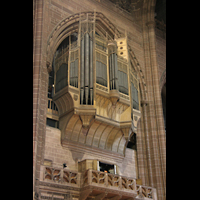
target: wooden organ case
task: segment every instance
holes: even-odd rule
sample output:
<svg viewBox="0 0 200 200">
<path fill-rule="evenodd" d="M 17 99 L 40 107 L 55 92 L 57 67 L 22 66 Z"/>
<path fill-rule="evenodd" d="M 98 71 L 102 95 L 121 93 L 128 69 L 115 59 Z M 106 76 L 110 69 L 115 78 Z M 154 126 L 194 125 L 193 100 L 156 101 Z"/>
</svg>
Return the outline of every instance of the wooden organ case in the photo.
<svg viewBox="0 0 200 200">
<path fill-rule="evenodd" d="M 87 15 L 79 20 L 79 26 L 77 36 L 77 40 L 73 42 L 69 41 L 69 45 L 56 54 L 54 58 L 55 73 L 54 78 L 55 87 L 53 99 L 58 108 L 59 118 L 59 124 L 61 131 L 61 141 L 63 145 L 68 144 L 71 142 L 90 146 L 115 152 L 124 155 L 125 148 L 130 138 L 132 131 L 137 132 L 137 123 L 140 117 L 139 83 L 137 79 L 137 75 L 132 68 L 129 57 L 126 37 L 120 38 L 116 38 L 110 35 L 106 30 L 102 31 L 104 28 L 99 24 L 94 15 Z"/>
</svg>

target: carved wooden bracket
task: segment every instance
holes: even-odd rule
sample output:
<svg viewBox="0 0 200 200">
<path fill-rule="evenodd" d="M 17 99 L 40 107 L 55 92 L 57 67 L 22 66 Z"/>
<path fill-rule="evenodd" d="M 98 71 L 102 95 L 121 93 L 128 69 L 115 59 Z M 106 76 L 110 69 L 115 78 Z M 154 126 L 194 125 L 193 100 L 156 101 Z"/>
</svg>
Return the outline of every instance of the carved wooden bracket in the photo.
<svg viewBox="0 0 200 200">
<path fill-rule="evenodd" d="M 80 118 L 83 124 L 84 129 L 85 128 L 88 128 L 90 124 L 91 120 L 95 117 L 92 115 L 80 115 Z"/>
<path fill-rule="evenodd" d="M 110 99 L 112 103 L 112 104 L 114 107 L 119 100 L 120 98 L 119 92 L 116 90 L 110 90 Z"/>
<path fill-rule="evenodd" d="M 90 124 L 92 120 L 93 118 L 94 120 L 94 115 L 80 115 L 80 118 L 82 122 L 82 133 L 86 136 L 88 132 L 90 125 Z"/>
</svg>

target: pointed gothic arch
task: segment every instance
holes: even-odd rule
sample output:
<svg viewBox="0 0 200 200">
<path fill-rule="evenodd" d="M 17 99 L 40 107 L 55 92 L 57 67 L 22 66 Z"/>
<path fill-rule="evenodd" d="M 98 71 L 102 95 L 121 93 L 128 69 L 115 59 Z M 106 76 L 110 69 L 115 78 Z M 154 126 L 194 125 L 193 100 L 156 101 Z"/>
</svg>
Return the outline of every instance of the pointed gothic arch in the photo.
<svg viewBox="0 0 200 200">
<path fill-rule="evenodd" d="M 88 135 L 80 134 L 82 130 L 82 122 L 83 118 L 79 118 L 78 116 L 72 116 L 71 111 L 70 111 L 73 107 L 73 102 L 72 98 L 76 98 L 73 95 L 73 97 L 68 93 L 62 92 L 62 96 L 58 95 L 60 99 L 54 99 L 57 103 L 59 114 L 61 116 L 60 126 L 62 126 L 62 138 L 71 139 L 71 135 L 74 134 L 73 140 L 83 144 L 87 144 L 119 153 L 124 154 L 126 146 L 130 136 L 129 130 L 125 128 L 122 132 L 117 128 L 113 129 L 112 133 L 108 131 L 105 133 L 111 133 L 108 135 L 104 135 L 103 129 L 106 127 L 102 126 L 98 131 L 96 126 L 97 122 L 91 125 L 89 130 Z M 48 39 L 47 46 L 47 51 L 46 62 L 50 72 L 52 64 L 54 55 L 58 48 L 66 38 L 75 33 L 80 32 L 80 28 L 79 24 L 81 20 L 90 18 L 95 21 L 95 30 L 99 36 L 103 37 L 108 40 L 113 40 L 124 37 L 126 36 L 118 30 L 102 13 L 98 12 L 82 12 L 70 16 L 60 21 L 52 31 Z M 132 64 L 132 70 L 136 72 L 139 86 L 138 89 L 140 101 L 142 100 L 146 100 L 146 95 L 147 91 L 146 86 L 144 73 L 134 52 L 132 48 L 128 44 L 127 51 L 129 55 L 129 59 Z M 95 138 L 94 131 L 95 129 L 97 136 L 102 135 L 98 143 L 92 138 Z M 67 107 L 66 102 L 70 103 L 69 108 Z M 117 112 L 113 108 L 113 112 Z M 65 113 L 69 113 L 68 117 Z M 65 125 L 61 124 L 65 121 Z M 102 130 L 99 132 L 101 128 Z"/>
<path fill-rule="evenodd" d="M 56 50 L 62 42 L 65 39 L 72 34 L 79 31 L 79 22 L 82 18 L 88 14 L 89 16 L 94 17 L 95 17 L 96 21 L 96 24 L 97 32 L 102 36 L 114 39 L 121 38 L 119 37 L 125 36 L 124 34 L 120 32 L 106 16 L 100 12 L 80 12 L 82 13 L 77 13 L 69 16 L 59 22 L 54 28 L 50 34 L 48 39 L 47 42 L 46 61 L 48 69 L 48 71 L 51 71 L 51 68 L 54 54 Z M 141 100 L 146 100 L 147 92 L 146 84 L 145 80 L 145 76 L 140 65 L 132 48 L 128 44 L 128 49 L 130 57 L 130 61 L 132 62 L 134 69 L 138 75 L 139 84 L 141 88 L 140 94 L 141 98 Z"/>
</svg>

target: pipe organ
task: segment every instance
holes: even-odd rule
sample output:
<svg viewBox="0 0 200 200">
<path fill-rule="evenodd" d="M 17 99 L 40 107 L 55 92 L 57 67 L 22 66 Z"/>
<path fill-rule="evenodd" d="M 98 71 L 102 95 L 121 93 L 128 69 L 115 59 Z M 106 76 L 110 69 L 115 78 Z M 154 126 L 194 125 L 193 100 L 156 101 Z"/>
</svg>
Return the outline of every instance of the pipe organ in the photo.
<svg viewBox="0 0 200 200">
<path fill-rule="evenodd" d="M 117 49 L 117 45 L 115 41 L 113 41 L 108 44 L 109 54 L 109 66 L 110 82 L 110 90 L 119 90 L 118 81 L 118 72 L 117 57 L 117 53 L 116 55 Z"/>
<path fill-rule="evenodd" d="M 65 48 L 55 54 L 55 68 L 54 79 L 55 87 L 53 99 L 58 108 L 62 143 L 72 140 L 85 145 L 91 145 L 96 147 L 111 150 L 124 155 L 124 148 L 130 139 L 131 129 L 137 132 L 137 123 L 140 117 L 139 94 L 139 83 L 137 79 L 137 75 L 133 70 L 129 58 L 126 38 L 117 38 L 109 35 L 105 30 L 106 34 L 102 34 L 103 25 L 97 24 L 94 14 L 93 17 L 86 15 L 84 19 L 80 19 L 78 28 L 77 39 L 74 41 L 71 40 L 71 36 L 69 36 L 69 41 Z M 85 139 L 93 134 L 97 134 L 92 139 Z"/>
<path fill-rule="evenodd" d="M 80 77 L 80 104 L 83 105 L 93 105 L 93 48 L 94 22 L 90 22 L 87 20 L 85 21 L 80 23 L 81 29 L 80 37 L 81 37 L 80 47 L 81 53 L 81 57 L 80 72 L 81 70 Z"/>
<path fill-rule="evenodd" d="M 70 70 L 69 68 L 70 74 L 70 85 L 75 87 L 78 88 L 78 66 L 79 58 L 78 53 L 79 53 L 78 49 L 76 50 L 71 50 L 70 55 Z"/>
</svg>

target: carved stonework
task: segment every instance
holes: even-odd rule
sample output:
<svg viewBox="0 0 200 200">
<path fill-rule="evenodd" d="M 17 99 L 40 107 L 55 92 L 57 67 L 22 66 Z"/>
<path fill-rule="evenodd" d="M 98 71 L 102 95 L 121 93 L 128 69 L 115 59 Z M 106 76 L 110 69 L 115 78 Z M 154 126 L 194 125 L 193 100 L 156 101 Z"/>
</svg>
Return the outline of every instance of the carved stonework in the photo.
<svg viewBox="0 0 200 200">
<path fill-rule="evenodd" d="M 131 13 L 131 12 L 135 11 L 140 10 L 141 7 L 143 3 L 143 0 L 109 0 L 112 2 L 116 4 L 116 6 L 121 8 Z"/>
<path fill-rule="evenodd" d="M 129 139 L 131 126 L 135 131 L 139 118 L 139 107 L 133 106 L 132 99 L 136 102 L 135 104 L 139 105 L 138 98 L 139 94 L 130 90 L 132 81 L 134 85 L 139 86 L 135 80 L 130 81 L 130 72 L 131 66 L 129 61 L 129 52 L 127 44 L 127 37 L 120 37 L 116 28 L 110 22 L 108 27 L 102 27 L 106 30 L 98 30 L 103 26 L 107 26 L 101 22 L 103 17 L 103 23 L 107 21 L 103 14 L 96 12 L 88 12 L 71 16 L 71 20 L 79 16 L 79 21 L 76 25 L 78 28 L 76 35 L 76 40 L 71 45 L 71 39 L 74 35 L 69 35 L 69 39 L 66 38 L 61 45 L 60 49 L 58 48 L 54 57 L 54 83 L 55 87 L 54 92 L 53 99 L 58 109 L 59 128 L 61 132 L 62 145 L 68 142 L 76 142 L 83 145 L 90 145 L 94 147 L 107 150 L 124 155 L 124 150 Z M 60 30 L 69 19 L 67 18 L 59 24 L 53 32 Z M 132 108 L 138 109 L 133 113 Z M 49 61 L 46 65 L 50 66 Z M 132 112 L 134 117 L 132 119 Z"/>
</svg>

